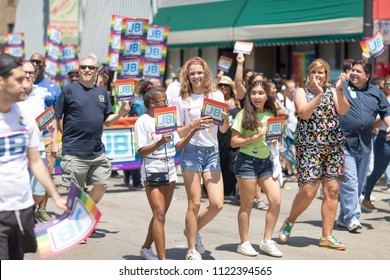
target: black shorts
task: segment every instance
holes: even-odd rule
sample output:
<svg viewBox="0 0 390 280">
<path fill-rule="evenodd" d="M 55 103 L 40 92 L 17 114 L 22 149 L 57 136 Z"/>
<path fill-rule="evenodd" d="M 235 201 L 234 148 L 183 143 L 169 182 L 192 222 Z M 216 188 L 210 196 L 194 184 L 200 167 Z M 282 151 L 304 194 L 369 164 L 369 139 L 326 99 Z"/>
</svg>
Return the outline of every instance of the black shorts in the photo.
<svg viewBox="0 0 390 280">
<path fill-rule="evenodd" d="M 26 209 L 15 211 L 0 211 L 0 259 L 5 260 L 9 259 L 14 260 L 22 260 L 24 257 L 24 253 L 36 252 L 37 246 L 34 230 L 35 223 L 34 222 L 34 206 Z"/>
</svg>

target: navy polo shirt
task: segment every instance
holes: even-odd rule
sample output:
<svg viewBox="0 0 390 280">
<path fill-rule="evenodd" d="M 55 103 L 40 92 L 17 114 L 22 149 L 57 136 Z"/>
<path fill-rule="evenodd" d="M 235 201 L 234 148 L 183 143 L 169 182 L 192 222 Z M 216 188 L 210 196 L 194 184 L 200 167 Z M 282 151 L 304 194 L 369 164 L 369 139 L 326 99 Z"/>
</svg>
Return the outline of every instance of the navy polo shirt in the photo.
<svg viewBox="0 0 390 280">
<path fill-rule="evenodd" d="M 340 115 L 339 117 L 343 132 L 346 139 L 346 147 L 349 151 L 357 153 L 370 151 L 373 126 L 377 116 L 379 114 L 382 120 L 386 117 L 390 115 L 390 108 L 389 103 L 381 90 L 377 87 L 370 84 L 360 90 L 355 87 L 349 82 L 343 85 L 343 91 L 350 104 L 350 111 L 345 115 Z"/>
<path fill-rule="evenodd" d="M 101 154 L 105 152 L 105 148 L 101 139 L 103 131 L 103 124 L 109 115 L 113 113 L 112 106 L 110 102 L 108 93 L 103 89 L 99 87 L 88 88 L 79 83 L 70 84 L 64 88 L 59 97 L 55 107 L 55 114 L 57 119 L 61 119 L 63 114 L 62 154 L 64 155 L 88 156 Z"/>
</svg>

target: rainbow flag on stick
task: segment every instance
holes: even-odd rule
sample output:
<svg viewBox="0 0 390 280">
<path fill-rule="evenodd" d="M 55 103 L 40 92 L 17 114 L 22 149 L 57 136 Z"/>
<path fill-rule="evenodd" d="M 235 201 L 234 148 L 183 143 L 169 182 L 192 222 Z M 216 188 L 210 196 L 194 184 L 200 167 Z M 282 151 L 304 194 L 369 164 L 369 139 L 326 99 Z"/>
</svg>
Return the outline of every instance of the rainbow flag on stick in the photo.
<svg viewBox="0 0 390 280">
<path fill-rule="evenodd" d="M 367 39 L 360 42 L 361 47 L 363 51 L 364 52 L 368 52 L 370 53 L 372 57 L 376 57 L 383 53 L 385 49 L 384 38 L 380 30 L 378 30 L 375 35 Z"/>
<path fill-rule="evenodd" d="M 88 237 L 94 230 L 101 216 L 101 213 L 92 199 L 78 186 L 76 182 L 72 178 L 67 204 L 71 212 L 69 213 L 65 213 L 46 223 L 38 226 L 34 228 L 39 251 L 41 258 L 46 258 L 69 250 L 73 248 Z"/>
</svg>

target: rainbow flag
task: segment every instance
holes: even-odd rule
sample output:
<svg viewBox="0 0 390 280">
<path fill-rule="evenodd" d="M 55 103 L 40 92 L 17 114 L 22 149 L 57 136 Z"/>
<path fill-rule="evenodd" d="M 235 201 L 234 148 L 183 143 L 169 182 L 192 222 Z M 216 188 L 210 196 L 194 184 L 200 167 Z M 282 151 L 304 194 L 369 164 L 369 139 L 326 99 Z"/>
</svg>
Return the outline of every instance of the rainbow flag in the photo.
<svg viewBox="0 0 390 280">
<path fill-rule="evenodd" d="M 376 34 L 373 36 L 367 39 L 360 42 L 361 47 L 363 52 L 368 52 L 370 53 L 372 57 L 376 57 L 383 53 L 385 49 L 384 38 L 380 30 L 378 30 Z"/>
<path fill-rule="evenodd" d="M 295 79 L 299 84 L 301 87 L 305 87 L 304 83 L 308 75 L 308 68 L 310 64 L 313 60 L 315 55 L 314 52 L 294 52 L 293 55 L 293 73 L 295 77 Z"/>
<path fill-rule="evenodd" d="M 38 244 L 38 248 L 41 258 L 45 258 L 68 251 L 76 246 L 90 235 L 94 230 L 101 216 L 101 213 L 92 199 L 78 186 L 76 182 L 72 178 L 67 203 L 69 209 L 71 209 L 70 213 L 65 213 L 48 222 L 48 223 L 38 225 L 34 230 L 36 235 L 36 239 Z"/>
</svg>

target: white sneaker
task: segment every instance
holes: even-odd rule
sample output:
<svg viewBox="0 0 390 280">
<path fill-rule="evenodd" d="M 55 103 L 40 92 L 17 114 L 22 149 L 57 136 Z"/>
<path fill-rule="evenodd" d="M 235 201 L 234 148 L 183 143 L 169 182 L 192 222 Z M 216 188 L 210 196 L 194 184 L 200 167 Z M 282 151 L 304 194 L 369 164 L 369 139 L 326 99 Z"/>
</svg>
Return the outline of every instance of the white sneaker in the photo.
<svg viewBox="0 0 390 280">
<path fill-rule="evenodd" d="M 348 231 L 351 233 L 355 233 L 360 229 L 362 229 L 362 226 L 357 218 L 353 218 L 349 224 L 348 225 Z"/>
<path fill-rule="evenodd" d="M 205 248 L 203 244 L 202 243 L 201 236 L 198 232 L 196 235 L 196 237 L 195 248 L 198 253 L 202 255 L 205 253 Z"/>
<path fill-rule="evenodd" d="M 275 244 L 275 241 L 271 240 L 262 240 L 260 244 L 260 249 L 264 251 L 270 255 L 276 257 L 282 257 L 282 252 L 278 250 Z"/>
<path fill-rule="evenodd" d="M 187 252 L 186 257 L 185 255 L 185 260 L 202 260 L 202 257 L 200 253 L 195 250 L 190 251 L 192 252 Z"/>
<path fill-rule="evenodd" d="M 253 257 L 258 255 L 258 254 L 249 242 L 250 241 L 247 241 L 241 244 L 237 247 L 237 253 L 239 253 L 246 256 L 253 256 Z"/>
<path fill-rule="evenodd" d="M 141 248 L 140 253 L 140 255 L 143 259 L 148 260 L 158 260 L 158 257 L 154 254 L 152 246 L 151 248 L 147 249 L 149 248 Z"/>
</svg>

